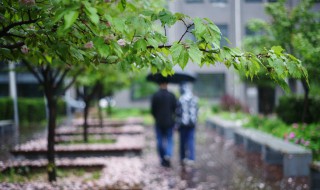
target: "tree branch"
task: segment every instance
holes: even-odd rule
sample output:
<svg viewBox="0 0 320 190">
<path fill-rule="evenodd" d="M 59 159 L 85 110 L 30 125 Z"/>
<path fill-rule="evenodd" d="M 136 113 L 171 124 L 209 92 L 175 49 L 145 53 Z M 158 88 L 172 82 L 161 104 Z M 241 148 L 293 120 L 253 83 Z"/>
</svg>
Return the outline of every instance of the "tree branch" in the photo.
<svg viewBox="0 0 320 190">
<path fill-rule="evenodd" d="M 35 20 L 30 19 L 32 20 L 24 21 L 16 22 L 11 24 L 6 27 L 3 28 L 0 32 L 0 37 L 5 36 L 5 35 L 10 29 L 15 27 L 17 26 L 26 25 L 24 24 L 29 24 L 37 22 L 38 19 L 33 19 Z"/>
<path fill-rule="evenodd" d="M 65 93 L 65 91 L 71 87 L 74 83 L 75 82 L 77 77 L 83 72 L 83 69 L 79 69 L 79 70 L 74 76 L 70 83 L 66 85 L 64 89 L 63 90 L 62 89 L 63 93 Z"/>
<path fill-rule="evenodd" d="M 65 69 L 58 80 L 57 79 L 57 83 L 54 85 L 57 87 L 61 86 L 63 81 L 64 81 L 64 79 L 67 74 L 70 70 L 71 69 Z"/>
<path fill-rule="evenodd" d="M 178 43 L 180 43 L 183 38 L 186 34 L 186 33 L 190 31 L 187 30 L 190 30 L 188 29 L 194 25 L 195 24 L 191 24 L 191 25 L 185 27 L 187 27 L 186 30 L 179 40 Z M 185 25 L 187 24 L 182 20 Z"/>
<path fill-rule="evenodd" d="M 23 42 L 15 42 L 17 43 L 7 45 L 1 44 L 0 43 L 0 48 L 2 48 L 13 49 L 18 48 L 26 44 Z"/>
<path fill-rule="evenodd" d="M 38 73 L 31 65 L 27 60 L 23 59 L 22 62 L 27 68 L 36 78 L 38 80 L 39 84 L 43 85 L 44 83 L 44 81 L 43 81 Z"/>
<path fill-rule="evenodd" d="M 11 36 L 24 39 L 27 37 L 23 36 L 22 36 L 14 34 L 7 32 L 9 33 L 4 34 L 3 38 L 5 36 Z"/>
</svg>

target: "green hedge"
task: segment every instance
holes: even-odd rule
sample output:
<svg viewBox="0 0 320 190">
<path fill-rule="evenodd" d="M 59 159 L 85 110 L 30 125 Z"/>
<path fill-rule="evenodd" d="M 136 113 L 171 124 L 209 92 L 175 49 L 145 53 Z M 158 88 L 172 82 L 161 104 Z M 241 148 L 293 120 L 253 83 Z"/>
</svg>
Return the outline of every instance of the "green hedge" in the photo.
<svg viewBox="0 0 320 190">
<path fill-rule="evenodd" d="M 42 121 L 46 119 L 46 111 L 44 98 L 18 98 L 18 104 L 19 116 L 20 122 L 25 123 L 31 123 L 38 122 Z M 0 120 L 12 120 L 13 118 L 13 102 L 11 98 L 0 98 Z M 58 115 L 62 115 L 65 114 L 65 102 L 62 100 L 58 100 Z"/>
<path fill-rule="evenodd" d="M 280 98 L 278 107 L 276 108 L 276 112 L 279 118 L 280 118 L 285 122 L 289 124 L 296 123 L 301 123 L 302 121 L 302 115 L 304 104 L 304 99 L 303 97 L 291 96 L 284 96 Z M 320 108 L 320 98 L 310 97 L 309 100 L 309 109 L 307 110 L 307 114 L 305 118 L 305 123 L 309 123 L 320 122 L 319 112 Z"/>
<path fill-rule="evenodd" d="M 12 120 L 13 116 L 13 102 L 11 98 L 0 98 L 0 120 Z"/>
</svg>

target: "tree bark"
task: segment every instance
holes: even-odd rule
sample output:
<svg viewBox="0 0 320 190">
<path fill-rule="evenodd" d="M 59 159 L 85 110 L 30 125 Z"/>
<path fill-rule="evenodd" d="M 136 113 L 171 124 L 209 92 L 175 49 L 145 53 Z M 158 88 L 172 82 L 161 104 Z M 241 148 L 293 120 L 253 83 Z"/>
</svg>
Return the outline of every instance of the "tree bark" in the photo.
<svg viewBox="0 0 320 190">
<path fill-rule="evenodd" d="M 99 101 L 102 97 L 102 85 L 99 85 L 98 90 L 97 94 L 98 92 L 98 112 L 99 120 L 99 124 L 102 129 L 103 126 L 103 121 L 102 110 L 99 104 L 100 103 Z"/>
<path fill-rule="evenodd" d="M 309 108 L 309 87 L 306 81 L 307 80 L 302 80 L 302 83 L 304 91 L 304 101 L 303 110 L 302 117 L 301 119 L 302 123 L 306 122 L 306 120 Z"/>
<path fill-rule="evenodd" d="M 54 96 L 50 90 L 46 89 L 47 108 L 48 112 L 48 133 L 47 150 L 47 154 L 48 164 L 47 168 L 48 172 L 48 180 L 51 181 L 49 182 L 56 181 L 56 173 L 55 154 L 55 149 L 54 142 L 56 124 L 57 108 L 57 102 Z"/>
<path fill-rule="evenodd" d="M 83 136 L 84 142 L 88 142 L 88 120 L 87 122 L 89 111 L 89 109 L 90 105 L 89 107 L 90 102 L 91 101 L 87 100 L 85 102 L 84 114 L 84 118 L 83 131 Z"/>
</svg>

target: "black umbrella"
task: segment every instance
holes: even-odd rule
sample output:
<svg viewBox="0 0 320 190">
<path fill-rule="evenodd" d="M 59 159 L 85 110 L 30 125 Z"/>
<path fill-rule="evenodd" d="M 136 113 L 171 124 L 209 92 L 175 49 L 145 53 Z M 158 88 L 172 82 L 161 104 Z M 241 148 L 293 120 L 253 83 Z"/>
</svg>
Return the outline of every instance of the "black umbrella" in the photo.
<svg viewBox="0 0 320 190">
<path fill-rule="evenodd" d="M 169 83 L 173 83 L 178 84 L 186 82 L 193 82 L 196 80 L 196 76 L 194 74 L 186 72 L 182 72 L 178 71 L 179 72 L 175 72 L 173 75 L 169 75 L 166 77 L 161 74 L 162 73 L 151 74 L 153 73 L 148 74 L 147 79 L 149 81 L 157 83 L 162 83 L 164 82 Z"/>
</svg>

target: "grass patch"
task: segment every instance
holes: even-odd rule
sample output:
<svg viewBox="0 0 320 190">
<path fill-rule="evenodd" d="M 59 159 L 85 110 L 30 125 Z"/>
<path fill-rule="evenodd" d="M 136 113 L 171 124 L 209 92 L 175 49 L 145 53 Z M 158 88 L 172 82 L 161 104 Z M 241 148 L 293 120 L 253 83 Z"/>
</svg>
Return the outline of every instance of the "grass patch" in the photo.
<svg viewBox="0 0 320 190">
<path fill-rule="evenodd" d="M 0 183 L 2 182 L 13 183 L 21 183 L 41 181 L 48 181 L 47 177 L 47 173 L 45 169 L 44 168 L 38 169 L 31 169 L 28 167 L 21 167 L 19 168 L 12 168 L 7 172 L 3 173 L 3 171 L 0 175 Z M 57 179 L 59 180 L 67 178 L 75 178 L 78 180 L 84 181 L 84 182 L 88 181 L 97 180 L 99 179 L 101 175 L 101 171 L 100 169 L 78 168 L 57 168 Z"/>
<path fill-rule="evenodd" d="M 135 108 L 114 108 L 112 112 L 112 115 L 109 116 L 109 118 L 114 119 L 125 119 L 129 118 L 136 117 L 142 118 L 144 122 L 146 125 L 150 125 L 153 124 L 154 121 L 152 117 L 151 113 L 149 109 Z"/>
</svg>

